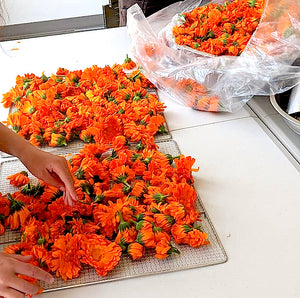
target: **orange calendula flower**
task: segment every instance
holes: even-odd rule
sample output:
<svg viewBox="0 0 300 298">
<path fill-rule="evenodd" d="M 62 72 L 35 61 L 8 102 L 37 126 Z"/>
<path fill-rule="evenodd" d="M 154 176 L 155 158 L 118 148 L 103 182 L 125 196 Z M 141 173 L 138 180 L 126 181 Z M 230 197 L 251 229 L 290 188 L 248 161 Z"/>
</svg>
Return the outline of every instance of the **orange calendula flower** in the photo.
<svg viewBox="0 0 300 298">
<path fill-rule="evenodd" d="M 195 228 L 191 230 L 193 231 L 188 232 L 187 237 L 188 235 L 188 244 L 192 247 L 196 248 L 202 245 L 206 245 L 209 244 L 209 241 L 207 240 L 208 236 L 207 234 Z"/>
<path fill-rule="evenodd" d="M 135 68 L 136 68 L 136 64 L 135 62 L 131 60 L 132 59 L 128 57 L 128 54 L 127 54 L 123 64 L 122 63 L 123 68 L 127 70 L 131 70 Z"/>
<path fill-rule="evenodd" d="M 51 136 L 50 143 L 49 141 L 49 146 L 56 147 L 67 146 L 67 144 L 66 140 L 64 136 L 60 134 L 52 133 Z"/>
<path fill-rule="evenodd" d="M 41 135 L 36 135 L 32 134 L 30 137 L 29 141 L 32 145 L 37 146 L 41 146 L 44 142 L 44 137 Z"/>
<path fill-rule="evenodd" d="M 40 245 L 34 245 L 31 250 L 31 254 L 37 262 L 39 267 L 48 272 L 50 271 L 48 264 L 50 263 L 51 257 L 51 253 L 44 247 Z"/>
<path fill-rule="evenodd" d="M 119 151 L 126 148 L 126 145 L 127 141 L 125 137 L 123 136 L 119 136 L 115 137 L 115 138 L 112 143 L 112 147 L 115 151 Z"/>
<path fill-rule="evenodd" d="M 180 253 L 178 249 L 174 247 L 170 244 L 169 240 L 165 239 L 167 238 L 162 238 L 158 243 L 155 248 L 156 253 L 155 256 L 156 258 L 160 259 L 164 259 L 168 257 L 173 253 L 177 253 L 178 254 Z"/>
<path fill-rule="evenodd" d="M 82 237 L 81 243 L 81 247 L 83 251 L 83 255 L 80 261 L 89 265 L 95 268 L 97 274 L 101 276 L 105 276 L 110 271 L 117 265 L 120 259 L 122 252 L 120 246 L 113 242 L 108 241 L 104 236 L 100 235 L 87 235 Z"/>
<path fill-rule="evenodd" d="M 139 243 L 135 242 L 128 244 L 127 252 L 132 259 L 135 260 L 136 260 L 142 257 L 144 254 L 145 249 L 144 246 Z"/>
<path fill-rule="evenodd" d="M 2 220 L 9 215 L 10 211 L 11 201 L 5 196 L 3 196 L 0 192 L 0 213 L 2 218 L 1 218 Z"/>
<path fill-rule="evenodd" d="M 6 247 L 5 246 L 5 251 L 10 254 L 16 254 L 25 255 L 29 255 L 32 248 L 32 245 L 27 243 L 16 243 L 18 244 L 13 244 Z"/>
<path fill-rule="evenodd" d="M 113 234 L 113 233 L 117 231 L 118 224 L 116 216 L 116 212 L 113 208 L 109 208 L 109 207 L 102 204 L 99 204 L 94 208 L 93 213 L 94 221 L 96 224 L 100 224 L 103 230 L 103 234 L 108 237 L 111 238 Z"/>
<path fill-rule="evenodd" d="M 161 228 L 165 231 L 169 233 L 173 224 L 174 224 L 174 217 L 173 217 L 170 215 L 159 213 L 153 215 L 154 218 L 157 226 Z"/>
<path fill-rule="evenodd" d="M 166 209 L 165 213 L 173 217 L 175 220 L 176 221 L 182 220 L 185 216 L 186 215 L 186 211 L 184 205 L 178 202 L 175 202 L 173 201 L 169 203 L 166 208 Z"/>
<path fill-rule="evenodd" d="M 82 130 L 79 136 L 79 137 L 83 142 L 88 143 L 92 142 L 93 138 L 93 136 L 91 132 L 87 130 Z"/>
<path fill-rule="evenodd" d="M 6 108 L 8 108 L 11 106 L 15 103 L 19 101 L 20 101 L 23 96 L 25 92 L 24 90 L 20 89 L 16 86 L 17 87 L 14 87 L 8 92 L 4 94 L 3 93 L 3 98 L 1 102 L 4 104 L 2 105 Z"/>
<path fill-rule="evenodd" d="M 137 232 L 134 227 L 129 227 L 123 231 L 119 231 L 114 241 L 123 249 L 121 250 L 125 250 L 129 244 L 135 241 L 137 234 Z"/>
<path fill-rule="evenodd" d="M 24 185 L 29 183 L 28 173 L 26 171 L 22 171 L 20 172 L 7 177 L 6 179 L 10 180 L 10 184 L 16 187 L 24 186 Z"/>
<path fill-rule="evenodd" d="M 192 229 L 190 226 L 186 225 L 180 225 L 176 223 L 172 226 L 171 231 L 172 235 L 174 239 L 177 244 L 184 244 L 188 243 L 188 238 L 187 233 L 190 231 L 192 231 Z"/>
<path fill-rule="evenodd" d="M 201 231 L 199 227 L 194 228 L 189 225 L 184 225 L 174 224 L 171 231 L 173 236 L 176 243 L 181 244 L 179 243 L 185 244 L 189 244 L 190 246 L 195 248 L 200 246 L 209 244 L 209 241 L 207 240 L 208 236 L 207 234 Z"/>
<path fill-rule="evenodd" d="M 11 203 L 10 208 L 10 215 L 7 216 L 9 217 L 6 217 L 4 222 L 5 226 L 9 226 L 11 230 L 15 230 L 17 229 L 25 223 L 26 219 L 30 216 L 30 212 L 22 201 L 15 200 L 11 195 L 8 195 L 8 198 Z"/>
<path fill-rule="evenodd" d="M 137 242 L 146 247 L 155 247 L 155 240 L 154 233 L 152 229 L 152 225 L 149 223 L 145 221 L 144 222 L 146 223 L 139 231 L 137 235 L 136 242 Z"/>
<path fill-rule="evenodd" d="M 68 279 L 72 279 L 78 276 L 81 269 L 80 258 L 82 256 L 82 252 L 80 248 L 81 240 L 80 235 L 75 235 L 73 236 L 69 233 L 65 235 L 60 235 L 58 239 L 56 239 L 53 245 L 52 249 L 52 253 L 51 260 L 49 264 L 49 268 L 53 271 L 55 271 L 58 278 L 60 275 L 65 282 Z"/>
<path fill-rule="evenodd" d="M 22 242 L 30 243 L 34 245 L 34 244 L 43 245 L 49 240 L 49 228 L 47 223 L 42 223 L 44 222 L 39 221 L 33 217 L 29 219 L 27 224 L 26 225 L 23 230 L 23 234 L 21 238 Z"/>
</svg>

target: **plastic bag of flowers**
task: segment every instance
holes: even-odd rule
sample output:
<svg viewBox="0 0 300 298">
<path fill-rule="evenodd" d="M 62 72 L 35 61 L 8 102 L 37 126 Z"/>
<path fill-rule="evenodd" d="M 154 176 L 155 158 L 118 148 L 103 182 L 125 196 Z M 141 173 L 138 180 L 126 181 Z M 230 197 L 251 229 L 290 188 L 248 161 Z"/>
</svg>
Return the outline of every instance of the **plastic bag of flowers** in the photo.
<svg viewBox="0 0 300 298">
<path fill-rule="evenodd" d="M 300 67 L 290 66 L 300 55 L 300 0 L 270 0 L 198 1 L 186 0 L 172 5 L 154 14 L 146 19 L 138 5 L 132 6 L 128 11 L 128 32 L 132 39 L 132 52 L 148 79 L 160 90 L 166 91 L 177 101 L 198 110 L 218 112 L 234 112 L 238 110 L 255 95 L 266 95 L 281 93 L 293 88 L 300 80 Z"/>
</svg>

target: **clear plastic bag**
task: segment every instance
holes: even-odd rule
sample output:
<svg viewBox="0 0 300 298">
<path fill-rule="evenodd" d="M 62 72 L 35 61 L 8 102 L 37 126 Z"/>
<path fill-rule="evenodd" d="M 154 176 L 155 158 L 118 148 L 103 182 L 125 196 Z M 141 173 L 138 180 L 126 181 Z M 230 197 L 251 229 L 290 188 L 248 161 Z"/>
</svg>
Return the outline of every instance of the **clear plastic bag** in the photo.
<svg viewBox="0 0 300 298">
<path fill-rule="evenodd" d="M 188 12 L 199 6 L 209 3 L 225 4 L 222 0 L 212 1 L 186 0 L 172 5 L 158 12 L 146 19 L 138 5 L 132 6 L 128 11 L 128 32 L 132 39 L 132 52 L 148 79 L 159 89 L 167 92 L 177 101 L 199 110 L 221 112 L 219 111 L 235 112 L 255 95 L 267 95 L 285 92 L 300 82 L 300 67 L 291 65 L 300 55 L 300 0 L 267 0 L 262 17 L 257 28 L 240 56 L 215 56 L 180 47 L 175 43 L 171 31 L 183 12 Z"/>
</svg>

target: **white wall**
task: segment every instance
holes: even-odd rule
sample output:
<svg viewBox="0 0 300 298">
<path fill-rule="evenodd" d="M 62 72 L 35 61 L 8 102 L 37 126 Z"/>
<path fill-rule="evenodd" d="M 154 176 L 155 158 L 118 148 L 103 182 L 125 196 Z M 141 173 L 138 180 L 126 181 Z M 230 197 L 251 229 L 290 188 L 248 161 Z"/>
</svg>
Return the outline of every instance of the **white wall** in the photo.
<svg viewBox="0 0 300 298">
<path fill-rule="evenodd" d="M 12 24 L 18 24 L 22 23 L 42 21 L 65 18 L 84 16 L 89 15 L 102 14 L 102 5 L 108 4 L 109 0 L 39 0 L 0 0 L 2 2 L 3 12 L 3 16 L 7 25 Z"/>
</svg>

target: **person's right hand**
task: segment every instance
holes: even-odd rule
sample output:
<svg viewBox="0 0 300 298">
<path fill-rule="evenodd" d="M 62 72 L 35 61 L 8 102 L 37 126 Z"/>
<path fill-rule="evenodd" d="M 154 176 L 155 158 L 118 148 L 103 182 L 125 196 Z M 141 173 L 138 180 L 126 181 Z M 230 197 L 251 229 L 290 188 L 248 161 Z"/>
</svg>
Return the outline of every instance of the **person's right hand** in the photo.
<svg viewBox="0 0 300 298">
<path fill-rule="evenodd" d="M 39 268 L 28 263 L 32 258 L 32 256 L 26 256 L 10 254 L 0 252 L 0 296 L 7 298 L 21 298 L 25 297 L 25 294 L 36 294 L 39 290 L 39 285 L 34 285 L 16 276 L 16 274 L 22 274 L 27 276 L 32 277 L 45 282 L 51 283 L 55 280 L 50 274 Z"/>
<path fill-rule="evenodd" d="M 19 157 L 22 162 L 33 175 L 42 180 L 60 189 L 63 193 L 63 198 L 66 205 L 72 206 L 76 203 L 77 199 L 74 187 L 74 182 L 69 169 L 67 162 L 65 158 L 60 156 L 54 155 L 48 152 L 43 151 L 31 145 L 23 150 Z"/>
</svg>

